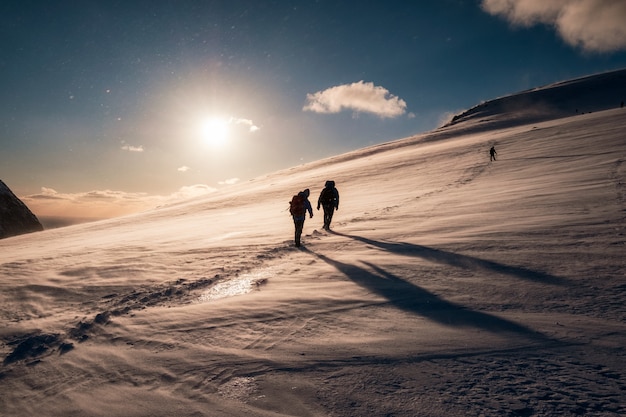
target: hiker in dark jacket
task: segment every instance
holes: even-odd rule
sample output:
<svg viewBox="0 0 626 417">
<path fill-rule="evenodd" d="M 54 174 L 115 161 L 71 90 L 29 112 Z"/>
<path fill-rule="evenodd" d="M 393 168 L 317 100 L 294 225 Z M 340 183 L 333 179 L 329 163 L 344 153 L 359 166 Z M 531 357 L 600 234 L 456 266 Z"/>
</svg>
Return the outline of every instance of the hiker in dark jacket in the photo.
<svg viewBox="0 0 626 417">
<path fill-rule="evenodd" d="M 325 182 L 325 188 L 322 190 L 318 199 L 317 210 L 321 209 L 320 208 L 320 204 L 323 208 L 324 214 L 324 224 L 323 228 L 326 230 L 330 230 L 330 226 L 334 212 L 334 211 L 338 209 L 339 203 L 339 195 L 338 191 L 335 187 L 335 182 L 330 180 Z"/>
<path fill-rule="evenodd" d="M 496 153 L 495 147 L 492 146 L 490 150 L 490 161 L 495 161 L 496 159 L 497 151 Z"/>
<path fill-rule="evenodd" d="M 312 207 L 310 202 L 308 199 L 310 193 L 309 189 L 305 189 L 292 198 L 290 205 L 290 212 L 293 218 L 295 229 L 295 247 L 301 247 L 301 237 L 306 216 L 306 212 L 308 211 L 311 218 L 313 217 Z"/>
</svg>

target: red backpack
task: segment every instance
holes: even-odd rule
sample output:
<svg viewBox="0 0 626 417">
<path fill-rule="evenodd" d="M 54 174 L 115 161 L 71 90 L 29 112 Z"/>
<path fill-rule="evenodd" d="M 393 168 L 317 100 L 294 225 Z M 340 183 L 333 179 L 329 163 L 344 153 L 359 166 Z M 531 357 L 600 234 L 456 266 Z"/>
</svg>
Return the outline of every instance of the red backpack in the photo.
<svg viewBox="0 0 626 417">
<path fill-rule="evenodd" d="M 293 196 L 291 201 L 290 202 L 290 214 L 293 216 L 304 216 L 305 212 L 305 199 L 303 195 L 298 194 Z"/>
</svg>

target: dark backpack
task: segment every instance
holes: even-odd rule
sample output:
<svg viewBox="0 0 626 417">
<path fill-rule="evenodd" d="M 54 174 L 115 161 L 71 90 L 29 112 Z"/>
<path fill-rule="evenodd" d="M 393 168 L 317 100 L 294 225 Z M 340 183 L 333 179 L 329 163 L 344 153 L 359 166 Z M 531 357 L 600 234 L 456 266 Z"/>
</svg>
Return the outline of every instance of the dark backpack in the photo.
<svg viewBox="0 0 626 417">
<path fill-rule="evenodd" d="M 320 198 L 320 202 L 324 205 L 330 205 L 334 204 L 336 197 L 334 188 L 327 187 L 322 190 Z"/>
<path fill-rule="evenodd" d="M 305 197 L 299 194 L 293 196 L 291 201 L 290 202 L 290 208 L 289 208 L 291 216 L 304 216 L 305 212 Z"/>
</svg>

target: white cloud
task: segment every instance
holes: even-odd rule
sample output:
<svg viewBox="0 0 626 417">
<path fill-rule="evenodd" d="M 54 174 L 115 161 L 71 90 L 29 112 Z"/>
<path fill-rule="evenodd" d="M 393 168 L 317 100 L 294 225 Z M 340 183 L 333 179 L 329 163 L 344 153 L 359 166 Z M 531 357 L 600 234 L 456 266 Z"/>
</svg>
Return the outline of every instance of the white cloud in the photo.
<svg viewBox="0 0 626 417">
<path fill-rule="evenodd" d="M 191 168 L 187 166 L 182 166 L 177 169 L 180 172 L 186 172 L 190 170 Z"/>
<path fill-rule="evenodd" d="M 259 130 L 260 130 L 260 128 L 254 124 L 252 120 L 248 119 L 240 118 L 231 118 L 229 122 L 238 125 L 242 124 L 248 126 L 248 128 L 249 132 L 253 133 Z"/>
<path fill-rule="evenodd" d="M 355 83 L 336 86 L 311 94 L 307 94 L 307 102 L 303 109 L 305 111 L 310 111 L 318 113 L 338 113 L 344 110 L 352 110 L 356 112 L 361 112 L 370 113 L 383 118 L 392 118 L 397 117 L 405 113 L 406 109 L 406 102 L 398 97 L 390 94 L 388 90 L 380 86 L 376 86 L 370 82 L 359 81 Z"/>
<path fill-rule="evenodd" d="M 482 0 L 481 7 L 490 14 L 503 17 L 513 24 L 527 27 L 537 24 L 543 24 L 554 26 L 558 34 L 569 44 L 589 52 L 610 52 L 626 49 L 626 1 L 620 0 Z"/>
<path fill-rule="evenodd" d="M 120 149 L 125 150 L 131 152 L 143 152 L 144 150 L 143 146 L 142 145 L 138 146 L 127 145 L 123 145 Z"/>
<path fill-rule="evenodd" d="M 238 178 L 232 178 L 222 181 L 219 182 L 220 185 L 232 185 L 237 183 L 241 180 Z"/>
</svg>

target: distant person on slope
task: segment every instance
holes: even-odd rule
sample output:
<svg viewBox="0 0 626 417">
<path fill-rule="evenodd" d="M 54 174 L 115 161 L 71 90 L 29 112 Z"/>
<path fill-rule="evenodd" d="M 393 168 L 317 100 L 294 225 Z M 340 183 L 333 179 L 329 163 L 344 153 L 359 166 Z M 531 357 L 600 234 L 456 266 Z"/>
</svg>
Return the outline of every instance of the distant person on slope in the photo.
<svg viewBox="0 0 626 417">
<path fill-rule="evenodd" d="M 495 147 L 492 146 L 489 152 L 490 152 L 490 161 L 495 161 L 496 159 L 497 151 L 496 153 Z"/>
<path fill-rule="evenodd" d="M 301 237 L 306 216 L 307 209 L 312 219 L 313 216 L 312 207 L 308 199 L 310 192 L 308 188 L 294 196 L 290 202 L 290 213 L 293 218 L 295 229 L 295 247 L 301 247 Z"/>
<path fill-rule="evenodd" d="M 318 199 L 317 210 L 321 209 L 320 208 L 320 204 L 323 208 L 324 216 L 324 224 L 323 228 L 326 230 L 330 230 L 330 226 L 335 209 L 338 210 L 339 200 L 339 195 L 338 191 L 335 187 L 335 182 L 330 180 L 325 182 L 325 188 L 322 190 Z"/>
</svg>

